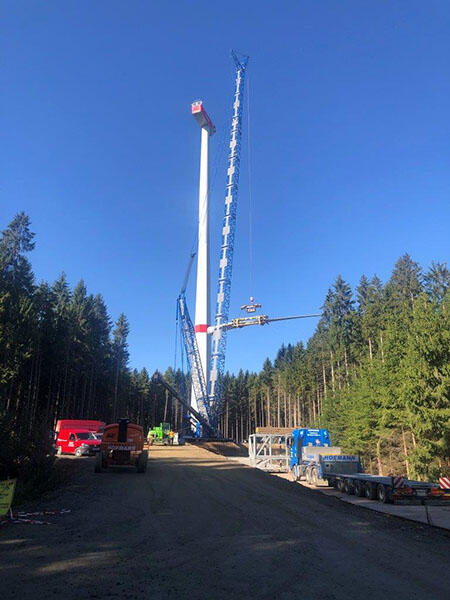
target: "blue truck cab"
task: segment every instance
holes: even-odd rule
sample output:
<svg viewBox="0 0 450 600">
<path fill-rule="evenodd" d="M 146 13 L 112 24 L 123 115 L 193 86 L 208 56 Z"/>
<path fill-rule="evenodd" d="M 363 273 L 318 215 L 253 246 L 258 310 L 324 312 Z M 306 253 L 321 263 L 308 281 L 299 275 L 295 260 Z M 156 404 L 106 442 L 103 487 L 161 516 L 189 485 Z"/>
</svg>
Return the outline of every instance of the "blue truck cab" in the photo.
<svg viewBox="0 0 450 600">
<path fill-rule="evenodd" d="M 292 437 L 292 441 L 290 453 L 290 469 L 292 470 L 294 466 L 300 464 L 306 456 L 304 456 L 307 452 L 308 447 L 330 447 L 330 438 L 329 431 L 325 429 L 298 428 L 293 430 Z"/>
<path fill-rule="evenodd" d="M 319 429 L 300 428 L 293 430 L 291 443 L 290 458 L 290 469 L 292 476 L 295 481 L 305 478 L 308 483 L 315 484 L 322 480 L 329 467 L 329 462 L 325 470 L 320 459 L 322 455 L 336 456 L 341 454 L 341 448 L 331 446 L 330 435 L 328 429 Z"/>
</svg>

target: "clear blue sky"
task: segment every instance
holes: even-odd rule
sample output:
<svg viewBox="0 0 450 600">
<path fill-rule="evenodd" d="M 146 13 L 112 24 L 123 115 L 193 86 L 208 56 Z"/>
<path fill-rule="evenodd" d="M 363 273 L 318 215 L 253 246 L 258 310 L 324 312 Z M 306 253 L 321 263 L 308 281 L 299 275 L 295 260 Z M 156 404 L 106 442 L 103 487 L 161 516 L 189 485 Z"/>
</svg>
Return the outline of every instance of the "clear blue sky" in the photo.
<svg viewBox="0 0 450 600">
<path fill-rule="evenodd" d="M 216 287 L 218 244 L 224 197 L 225 162 L 220 143 L 228 133 L 234 73 L 228 53 L 232 47 L 250 54 L 250 134 L 254 237 L 254 287 L 249 286 L 249 196 L 247 158 L 244 152 L 231 311 L 234 315 L 252 292 L 270 316 L 317 311 L 337 273 L 355 286 L 362 273 L 388 278 L 395 260 L 406 251 L 426 268 L 434 260 L 448 259 L 450 168 L 450 3 L 446 0 L 370 0 L 208 2 L 123 0 L 2 0 L 0 229 L 21 209 L 30 215 L 37 242 L 31 257 L 37 279 L 52 281 L 64 270 L 72 286 L 82 277 L 91 293 L 101 292 L 114 319 L 122 310 L 129 317 L 131 367 L 163 368 L 174 363 L 175 303 L 195 234 L 200 134 L 190 114 L 190 102 L 201 97 L 218 128 L 212 151 L 217 172 L 212 194 L 213 292 Z M 230 333 L 226 366 L 231 370 L 259 369 L 266 356 L 273 357 L 282 342 L 306 341 L 316 322 L 298 321 Z"/>
</svg>

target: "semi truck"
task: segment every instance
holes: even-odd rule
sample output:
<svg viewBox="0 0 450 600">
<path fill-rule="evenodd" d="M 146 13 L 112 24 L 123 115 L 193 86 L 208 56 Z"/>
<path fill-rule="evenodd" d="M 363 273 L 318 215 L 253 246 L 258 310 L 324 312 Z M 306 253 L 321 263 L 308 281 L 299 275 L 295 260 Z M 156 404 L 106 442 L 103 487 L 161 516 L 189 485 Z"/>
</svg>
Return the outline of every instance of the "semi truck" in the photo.
<svg viewBox="0 0 450 600">
<path fill-rule="evenodd" d="M 331 445 L 329 430 L 324 429 L 298 428 L 293 430 L 291 439 L 290 458 L 289 466 L 293 479 L 297 481 L 303 478 L 309 483 L 317 484 L 319 480 L 323 480 L 323 474 L 321 470 L 320 456 L 325 453 L 329 455 L 337 456 L 341 455 L 341 449 Z M 343 456 L 340 462 L 341 468 L 344 462 L 355 462 L 350 455 L 345 455 L 345 461 Z M 358 456 L 354 458 L 358 464 L 357 471 L 360 468 Z"/>
<path fill-rule="evenodd" d="M 385 503 L 389 503 L 400 500 L 427 500 L 431 499 L 442 500 L 449 499 L 450 495 L 444 493 L 438 484 L 410 480 L 403 477 L 374 475 L 365 473 L 358 455 L 342 454 L 340 447 L 331 445 L 329 432 L 325 429 L 319 429 L 297 428 L 292 433 L 289 468 L 294 480 L 298 481 L 304 478 L 306 482 L 315 486 L 325 483 L 341 492 L 358 496 Z"/>
</svg>

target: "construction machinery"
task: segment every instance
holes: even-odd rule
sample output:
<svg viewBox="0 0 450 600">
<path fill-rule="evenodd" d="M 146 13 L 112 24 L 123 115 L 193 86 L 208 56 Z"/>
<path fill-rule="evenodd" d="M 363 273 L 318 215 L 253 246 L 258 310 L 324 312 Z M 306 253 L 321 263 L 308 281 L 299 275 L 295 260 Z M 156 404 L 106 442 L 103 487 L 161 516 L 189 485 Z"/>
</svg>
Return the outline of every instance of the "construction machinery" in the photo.
<svg viewBox="0 0 450 600">
<path fill-rule="evenodd" d="M 158 371 L 155 371 L 152 377 L 152 383 L 155 385 L 161 385 L 166 389 L 173 398 L 177 399 L 187 412 L 192 420 L 191 424 L 195 426 L 196 423 L 201 429 L 201 436 L 214 438 L 221 437 L 220 432 L 215 428 L 211 426 L 207 418 L 206 418 L 192 406 L 188 402 L 175 388 L 168 383 Z"/>
<path fill-rule="evenodd" d="M 365 473 L 358 455 L 343 454 L 340 448 L 331 445 L 328 429 L 318 429 L 298 428 L 293 430 L 290 442 L 290 455 L 289 468 L 294 481 L 298 481 L 304 478 L 309 485 L 317 486 L 325 483 L 343 493 L 363 497 L 383 503 L 427 501 L 432 500 L 443 503 L 448 501 L 450 497 L 435 483 L 412 480 L 402 476 L 387 475 L 387 476 Z"/>
<path fill-rule="evenodd" d="M 223 402 L 223 387 L 227 332 L 231 329 L 238 329 L 253 325 L 264 325 L 276 321 L 321 316 L 318 314 L 271 318 L 267 315 L 255 315 L 229 319 L 230 300 L 241 158 L 241 145 L 245 81 L 249 57 L 233 51 L 232 56 L 235 68 L 235 88 L 233 98 L 230 136 L 226 176 L 225 206 L 222 227 L 215 317 L 212 323 L 210 319 L 210 290 L 209 205 L 209 143 L 216 130 L 201 100 L 192 103 L 191 112 L 201 129 L 201 139 L 198 232 L 197 252 L 192 253 L 184 283 L 177 302 L 177 320 L 191 376 L 191 404 L 195 412 L 201 415 L 202 435 L 208 435 L 217 428 Z M 191 320 L 185 298 L 186 285 L 195 255 L 197 258 L 197 268 L 195 324 Z M 248 314 L 254 313 L 262 307 L 250 296 L 250 303 L 240 307 Z"/>
<path fill-rule="evenodd" d="M 148 453 L 144 448 L 144 436 L 142 426 L 135 424 L 129 423 L 128 419 L 120 419 L 118 423 L 107 425 L 104 430 L 100 448 L 95 461 L 95 472 L 99 473 L 111 466 L 135 466 L 139 474 L 145 472 L 147 467 Z"/>
<path fill-rule="evenodd" d="M 165 422 L 161 422 L 159 426 L 156 426 L 149 430 L 147 437 L 148 445 L 167 445 L 170 443 L 169 436 L 171 428 L 170 423 Z"/>
</svg>

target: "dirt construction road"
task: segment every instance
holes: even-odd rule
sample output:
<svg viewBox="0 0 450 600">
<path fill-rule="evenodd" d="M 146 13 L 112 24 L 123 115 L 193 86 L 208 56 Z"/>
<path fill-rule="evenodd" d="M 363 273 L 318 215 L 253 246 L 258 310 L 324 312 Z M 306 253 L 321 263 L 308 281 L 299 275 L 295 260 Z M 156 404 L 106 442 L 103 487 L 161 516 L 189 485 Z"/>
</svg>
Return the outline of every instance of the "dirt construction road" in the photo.
<svg viewBox="0 0 450 600">
<path fill-rule="evenodd" d="M 179 599 L 330 599 L 449 599 L 448 574 L 450 544 L 448 534 L 423 525 L 406 522 L 349 505 L 281 479 L 244 466 L 196 447 L 151 448 L 148 472 L 144 474 L 120 470 L 94 475 L 92 459 L 83 459 L 81 470 L 70 485 L 40 504 L 41 508 L 71 508 L 70 514 L 50 518 L 52 525 L 7 525 L 0 532 L 0 598 L 21 600 L 62 598 Z"/>
</svg>

